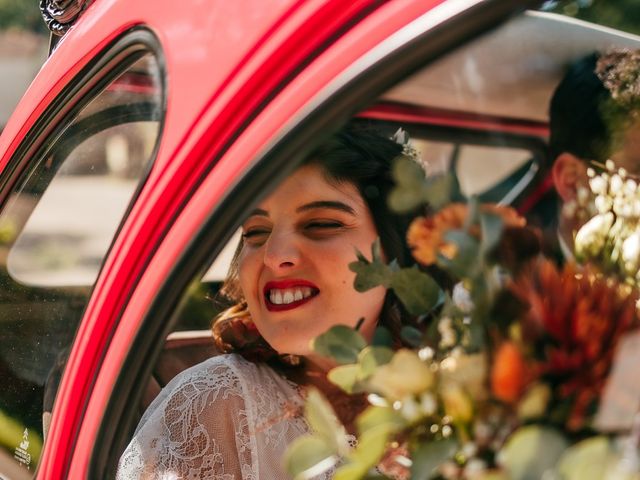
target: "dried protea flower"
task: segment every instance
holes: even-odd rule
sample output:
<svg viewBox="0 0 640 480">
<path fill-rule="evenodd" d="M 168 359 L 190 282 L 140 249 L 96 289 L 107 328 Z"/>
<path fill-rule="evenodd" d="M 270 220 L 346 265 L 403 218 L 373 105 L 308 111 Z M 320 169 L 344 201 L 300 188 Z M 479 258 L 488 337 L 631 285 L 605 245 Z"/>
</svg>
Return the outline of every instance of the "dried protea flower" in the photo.
<svg viewBox="0 0 640 480">
<path fill-rule="evenodd" d="M 560 270 L 549 260 L 540 260 L 516 278 L 509 287 L 513 294 L 529 305 L 529 309 L 521 318 L 523 339 L 533 346 L 532 361 L 539 373 L 554 389 L 554 399 L 559 402 L 569 401 L 571 406 L 566 419 L 566 426 L 571 430 L 579 430 L 587 425 L 589 410 L 597 401 L 609 373 L 618 341 L 624 333 L 639 327 L 638 314 L 636 309 L 637 291 L 610 278 L 605 278 L 588 266 L 580 270 L 573 264 L 568 263 Z"/>
</svg>

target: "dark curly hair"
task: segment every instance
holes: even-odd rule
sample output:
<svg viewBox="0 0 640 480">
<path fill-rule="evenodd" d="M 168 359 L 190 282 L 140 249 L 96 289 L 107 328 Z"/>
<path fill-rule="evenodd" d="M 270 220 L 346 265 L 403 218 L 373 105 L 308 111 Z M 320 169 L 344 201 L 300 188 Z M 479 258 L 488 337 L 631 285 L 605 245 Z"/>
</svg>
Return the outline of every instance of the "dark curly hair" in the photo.
<svg viewBox="0 0 640 480">
<path fill-rule="evenodd" d="M 370 211 L 383 249 L 388 259 L 396 259 L 400 266 L 405 266 L 411 257 L 404 238 L 412 215 L 398 215 L 389 209 L 387 198 L 394 184 L 391 174 L 392 161 L 403 153 L 403 146 L 381 135 L 369 127 L 351 123 L 320 145 L 308 156 L 302 165 L 316 165 L 321 167 L 329 183 L 336 185 L 350 183 L 356 186 Z M 279 356 L 260 335 L 251 319 L 239 285 L 238 272 L 238 256 L 242 248 L 242 240 L 236 251 L 226 280 L 220 293 L 235 304 L 215 318 L 212 327 L 217 347 L 224 352 L 237 352 L 252 360 L 270 360 Z M 403 324 L 411 320 L 393 293 L 388 290 L 380 317 L 380 323 L 389 330 L 396 346 L 401 345 L 400 330 Z"/>
</svg>

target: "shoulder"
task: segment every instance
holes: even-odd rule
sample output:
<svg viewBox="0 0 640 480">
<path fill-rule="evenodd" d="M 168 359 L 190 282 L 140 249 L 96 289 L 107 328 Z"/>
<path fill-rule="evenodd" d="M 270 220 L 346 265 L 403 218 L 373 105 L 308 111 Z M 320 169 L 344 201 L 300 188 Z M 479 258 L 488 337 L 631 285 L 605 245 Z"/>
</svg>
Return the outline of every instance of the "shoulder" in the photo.
<svg viewBox="0 0 640 480">
<path fill-rule="evenodd" d="M 221 395 L 226 398 L 233 397 L 240 398 L 243 394 L 246 372 L 250 372 L 254 367 L 247 361 L 238 355 L 234 354 L 224 354 L 210 358 L 179 373 L 167 384 L 149 406 L 139 422 L 137 431 L 150 420 L 158 415 L 162 415 L 166 410 L 181 406 L 211 405 L 212 402 L 216 403 Z"/>
<path fill-rule="evenodd" d="M 167 384 L 163 390 L 165 396 L 171 396 L 180 391 L 193 386 L 197 392 L 204 393 L 210 390 L 240 390 L 245 379 L 254 375 L 258 367 L 240 356 L 236 354 L 223 354 L 208 359 L 190 368 L 185 370 L 179 374 Z"/>
</svg>

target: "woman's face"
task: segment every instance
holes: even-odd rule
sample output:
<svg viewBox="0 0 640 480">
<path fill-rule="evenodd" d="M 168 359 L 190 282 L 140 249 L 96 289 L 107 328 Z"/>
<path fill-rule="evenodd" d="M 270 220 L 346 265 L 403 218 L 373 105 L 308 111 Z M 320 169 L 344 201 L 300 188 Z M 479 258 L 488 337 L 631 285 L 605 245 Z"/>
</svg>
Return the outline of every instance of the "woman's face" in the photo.
<svg viewBox="0 0 640 480">
<path fill-rule="evenodd" d="M 239 259 L 240 284 L 253 320 L 262 335 L 277 352 L 310 355 L 310 340 L 339 324 L 355 326 L 361 318 L 365 318 L 360 330 L 365 337 L 372 337 L 384 300 L 385 290 L 382 286 L 362 293 L 355 291 L 353 284 L 355 274 L 349 270 L 348 264 L 356 260 L 355 248 L 368 255 L 377 234 L 371 214 L 355 186 L 349 183 L 334 185 L 326 182 L 322 168 L 316 166 L 303 166 L 284 181 L 274 193 L 261 203 L 243 225 L 243 246 Z"/>
</svg>

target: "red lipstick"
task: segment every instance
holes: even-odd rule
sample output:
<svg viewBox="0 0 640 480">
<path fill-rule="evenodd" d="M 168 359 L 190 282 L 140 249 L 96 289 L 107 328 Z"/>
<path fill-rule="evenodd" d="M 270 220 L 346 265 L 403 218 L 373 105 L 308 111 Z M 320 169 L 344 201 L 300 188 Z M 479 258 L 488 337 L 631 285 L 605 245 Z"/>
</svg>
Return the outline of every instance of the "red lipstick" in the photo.
<svg viewBox="0 0 640 480">
<path fill-rule="evenodd" d="M 265 304 L 268 311 L 276 312 L 294 309 L 308 302 L 320 293 L 317 286 L 311 282 L 300 279 L 283 279 L 285 280 L 270 281 L 265 284 L 263 291 Z M 295 288 L 307 288 L 311 289 L 311 295 L 305 298 L 284 304 L 276 304 L 270 301 L 270 291 L 274 289 L 278 290 L 291 289 Z"/>
</svg>

